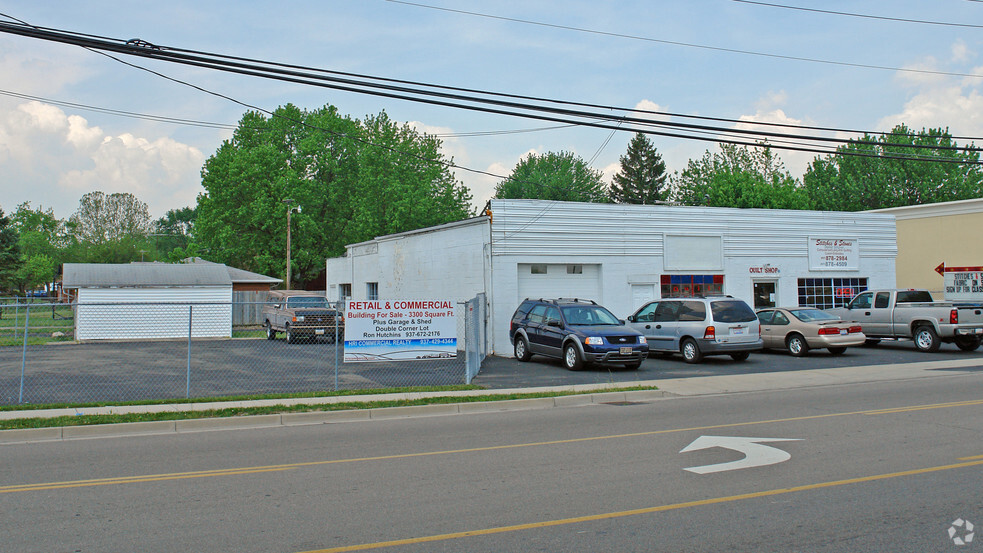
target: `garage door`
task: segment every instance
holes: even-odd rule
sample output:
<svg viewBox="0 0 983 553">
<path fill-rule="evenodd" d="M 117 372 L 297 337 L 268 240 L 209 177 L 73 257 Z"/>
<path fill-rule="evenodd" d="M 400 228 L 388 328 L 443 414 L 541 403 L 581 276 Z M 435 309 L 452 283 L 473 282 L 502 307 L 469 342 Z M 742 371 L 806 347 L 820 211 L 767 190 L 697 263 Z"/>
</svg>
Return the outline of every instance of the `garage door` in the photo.
<svg viewBox="0 0 983 553">
<path fill-rule="evenodd" d="M 517 268 L 518 296 L 517 301 L 527 298 L 555 298 L 559 297 L 589 299 L 602 303 L 600 280 L 600 265 L 560 264 L 518 264 Z"/>
</svg>

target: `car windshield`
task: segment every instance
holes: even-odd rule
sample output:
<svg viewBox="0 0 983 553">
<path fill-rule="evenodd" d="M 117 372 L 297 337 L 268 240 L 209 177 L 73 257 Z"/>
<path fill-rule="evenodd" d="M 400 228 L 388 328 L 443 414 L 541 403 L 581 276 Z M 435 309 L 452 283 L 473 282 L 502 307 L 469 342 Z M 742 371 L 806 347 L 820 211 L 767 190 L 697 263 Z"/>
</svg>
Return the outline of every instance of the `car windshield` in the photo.
<svg viewBox="0 0 983 553">
<path fill-rule="evenodd" d="M 838 317 L 818 309 L 794 309 L 789 311 L 794 316 L 802 322 L 819 322 L 840 320 Z"/>
<path fill-rule="evenodd" d="M 291 308 L 328 308 L 326 298 L 311 296 L 296 296 L 287 298 L 287 306 Z"/>
<path fill-rule="evenodd" d="M 740 300 L 722 300 L 711 302 L 711 309 L 714 321 L 724 323 L 733 323 L 757 321 L 757 317 L 753 310 L 744 302 Z"/>
<path fill-rule="evenodd" d="M 610 312 L 604 308 L 599 306 L 581 306 L 566 306 L 561 308 L 566 323 L 570 325 L 621 325 L 620 321 Z"/>
</svg>

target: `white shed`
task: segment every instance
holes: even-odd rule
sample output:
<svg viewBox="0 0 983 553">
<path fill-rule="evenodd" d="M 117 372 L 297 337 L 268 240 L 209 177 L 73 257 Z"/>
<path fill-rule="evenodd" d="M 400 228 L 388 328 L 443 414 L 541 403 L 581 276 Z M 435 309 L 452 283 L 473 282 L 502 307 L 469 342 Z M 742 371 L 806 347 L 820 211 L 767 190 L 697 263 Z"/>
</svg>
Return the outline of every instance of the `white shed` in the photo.
<svg viewBox="0 0 983 553">
<path fill-rule="evenodd" d="M 535 200 L 492 200 L 486 215 L 463 221 L 384 237 L 348 246 L 344 257 L 327 260 L 327 287 L 331 299 L 407 299 L 439 297 L 462 301 L 484 291 L 490 303 L 488 329 L 493 352 L 508 355 L 511 351 L 508 334 L 509 320 L 519 302 L 526 297 L 573 297 L 593 299 L 623 319 L 647 301 L 672 296 L 727 294 L 743 299 L 753 306 L 782 305 L 838 306 L 863 289 L 894 286 L 897 245 L 894 215 L 867 213 L 582 203 Z"/>
<path fill-rule="evenodd" d="M 76 314 L 76 340 L 122 340 L 187 338 L 190 330 L 192 337 L 229 338 L 232 331 L 232 283 L 227 266 L 219 264 L 188 264 L 134 263 L 130 264 L 64 264 L 63 287 L 77 295 Z"/>
</svg>

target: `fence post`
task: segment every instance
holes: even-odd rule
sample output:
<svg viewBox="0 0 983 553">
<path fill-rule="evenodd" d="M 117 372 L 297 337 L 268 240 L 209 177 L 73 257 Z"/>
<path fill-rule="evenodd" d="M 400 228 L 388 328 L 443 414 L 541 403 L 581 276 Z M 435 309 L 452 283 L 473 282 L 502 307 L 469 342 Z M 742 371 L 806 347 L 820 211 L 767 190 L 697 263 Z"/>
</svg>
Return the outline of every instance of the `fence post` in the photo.
<svg viewBox="0 0 983 553">
<path fill-rule="evenodd" d="M 191 358 L 192 326 L 193 306 L 189 305 L 188 343 L 187 352 L 188 350 L 187 360 L 186 387 L 186 399 L 190 399 L 190 390 L 191 368 Z"/>
<path fill-rule="evenodd" d="M 19 397 L 18 403 L 23 403 L 23 397 L 25 376 L 26 360 L 26 352 L 28 337 L 30 311 L 29 306 L 26 311 L 24 334 L 22 353 L 22 361 Z"/>
</svg>

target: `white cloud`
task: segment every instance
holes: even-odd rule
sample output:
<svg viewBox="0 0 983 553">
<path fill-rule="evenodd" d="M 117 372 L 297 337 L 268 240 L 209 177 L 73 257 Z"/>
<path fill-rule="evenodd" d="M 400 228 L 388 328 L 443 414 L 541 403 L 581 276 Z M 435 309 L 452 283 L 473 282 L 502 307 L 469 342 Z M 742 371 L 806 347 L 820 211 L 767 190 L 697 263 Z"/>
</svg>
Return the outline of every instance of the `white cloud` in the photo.
<svg viewBox="0 0 983 553">
<path fill-rule="evenodd" d="M 643 99 L 634 106 L 634 111 L 629 115 L 637 118 L 648 119 L 654 121 L 667 121 L 671 119 L 668 115 L 663 115 L 659 113 L 651 113 L 654 112 L 666 112 L 667 108 L 647 99 Z"/>
<path fill-rule="evenodd" d="M 964 62 L 968 62 L 971 58 L 975 57 L 975 52 L 972 52 L 962 40 L 956 40 L 951 47 L 952 56 L 950 61 L 957 63 Z"/>
<path fill-rule="evenodd" d="M 131 193 L 149 206 L 152 216 L 157 217 L 169 209 L 195 205 L 196 196 L 200 191 L 200 169 L 206 156 L 199 150 L 168 138 L 140 138 L 128 133 L 111 137 L 82 117 L 66 115 L 60 108 L 32 101 L 0 113 L 0 171 L 6 176 L 0 183 L 0 197 L 5 211 L 10 211 L 23 201 L 53 209 L 58 217 L 67 218 L 76 210 L 81 196 L 92 191 Z"/>
<path fill-rule="evenodd" d="M 968 71 L 956 69 L 952 72 L 970 73 L 981 77 L 960 77 L 939 75 L 932 78 L 913 79 L 905 75 L 899 80 L 911 90 L 908 98 L 900 112 L 883 117 L 878 122 L 878 129 L 887 131 L 902 122 L 913 129 L 948 127 L 952 135 L 975 136 L 983 135 L 983 67 L 975 67 Z M 952 62 L 963 62 L 971 60 L 976 55 L 961 41 L 956 41 L 952 46 Z M 934 64 L 931 69 L 938 69 Z"/>
<path fill-rule="evenodd" d="M 738 118 L 741 122 L 734 125 L 736 129 L 760 131 L 799 135 L 811 135 L 818 136 L 823 134 L 803 129 L 788 127 L 780 127 L 769 125 L 758 125 L 754 123 L 773 123 L 799 126 L 807 124 L 802 120 L 792 117 L 778 106 L 787 103 L 787 95 L 784 91 L 776 92 L 770 92 L 756 103 L 757 107 L 757 113 L 750 115 L 743 115 Z M 791 174 L 795 177 L 801 178 L 809 164 L 817 154 L 813 153 L 788 150 L 775 150 Z M 768 140 L 772 144 L 789 140 L 777 137 Z"/>
<path fill-rule="evenodd" d="M 0 75 L 4 75 L 3 88 L 23 94 L 48 94 L 59 91 L 66 85 L 78 82 L 89 76 L 92 72 L 86 67 L 85 52 L 79 49 L 66 48 L 60 45 L 14 40 L 0 39 Z M 30 45 L 30 49 L 22 48 L 25 44 Z"/>
</svg>

